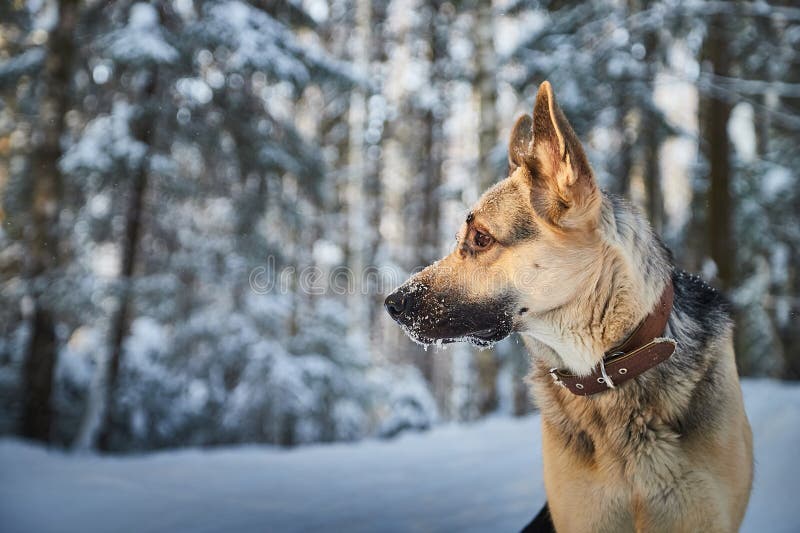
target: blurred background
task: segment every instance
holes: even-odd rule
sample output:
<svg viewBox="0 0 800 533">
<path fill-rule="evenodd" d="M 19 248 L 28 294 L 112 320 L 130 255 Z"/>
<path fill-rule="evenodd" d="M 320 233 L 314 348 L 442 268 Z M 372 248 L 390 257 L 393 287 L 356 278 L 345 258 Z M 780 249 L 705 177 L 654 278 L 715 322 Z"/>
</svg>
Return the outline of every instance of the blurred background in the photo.
<svg viewBox="0 0 800 533">
<path fill-rule="evenodd" d="M 391 0 L 160 0 L 149 2 L 82 0 L 9 0 L 0 4 L 0 431 L 66 448 L 126 452 L 176 447 L 252 442 L 286 445 L 391 436 L 448 421 L 472 421 L 488 415 L 521 415 L 532 408 L 524 382 L 528 358 L 516 337 L 483 352 L 466 344 L 427 350 L 410 342 L 382 311 L 383 296 L 410 273 L 449 252 L 465 212 L 485 188 L 506 175 L 506 137 L 517 115 L 531 111 L 537 84 L 549 78 L 562 107 L 585 144 L 602 187 L 633 199 L 672 248 L 679 266 L 698 273 L 728 293 L 736 309 L 737 360 L 742 375 L 800 379 L 800 149 L 800 9 L 793 2 L 598 0 L 582 2 Z"/>
</svg>

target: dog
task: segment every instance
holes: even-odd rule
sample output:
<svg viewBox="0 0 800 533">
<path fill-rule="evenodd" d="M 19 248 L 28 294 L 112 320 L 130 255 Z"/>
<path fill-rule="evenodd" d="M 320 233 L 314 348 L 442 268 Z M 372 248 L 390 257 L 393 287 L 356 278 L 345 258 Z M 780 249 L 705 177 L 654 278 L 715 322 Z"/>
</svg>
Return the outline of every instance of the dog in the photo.
<svg viewBox="0 0 800 533">
<path fill-rule="evenodd" d="M 744 409 L 733 346 L 731 313 L 726 298 L 703 281 L 674 267 L 671 254 L 640 213 L 624 200 L 599 189 L 584 149 L 545 81 L 538 90 L 532 115 L 524 115 L 514 124 L 509 143 L 509 175 L 484 193 L 461 226 L 454 252 L 417 273 L 384 300 L 387 311 L 415 341 L 423 343 L 466 341 L 486 347 L 515 332 L 521 335 L 531 356 L 530 388 L 541 413 L 544 482 L 552 524 L 559 532 L 737 532 L 745 514 L 753 477 L 752 433 Z"/>
</svg>

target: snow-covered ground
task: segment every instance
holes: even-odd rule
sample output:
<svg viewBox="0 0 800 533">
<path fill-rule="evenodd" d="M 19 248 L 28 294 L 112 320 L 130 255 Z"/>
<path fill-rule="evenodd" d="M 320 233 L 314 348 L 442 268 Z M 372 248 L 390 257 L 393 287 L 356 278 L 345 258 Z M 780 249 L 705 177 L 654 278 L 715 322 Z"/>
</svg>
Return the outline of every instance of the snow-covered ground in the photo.
<svg viewBox="0 0 800 533">
<path fill-rule="evenodd" d="M 53 452 L 14 440 L 0 440 L 0 529 L 4 532 L 196 532 L 239 531 L 270 532 L 301 531 L 518 531 L 544 503 L 537 416 L 520 419 L 495 418 L 467 426 L 443 426 L 427 433 L 406 435 L 391 441 L 366 441 L 352 445 L 309 446 L 288 451 L 269 447 L 256 446 L 209 450 L 189 450 L 116 458 Z M 755 485 L 743 531 L 800 532 L 800 460 L 800 386 L 767 381 L 747 381 L 744 386 L 747 409 L 755 433 L 756 463 Z"/>
</svg>

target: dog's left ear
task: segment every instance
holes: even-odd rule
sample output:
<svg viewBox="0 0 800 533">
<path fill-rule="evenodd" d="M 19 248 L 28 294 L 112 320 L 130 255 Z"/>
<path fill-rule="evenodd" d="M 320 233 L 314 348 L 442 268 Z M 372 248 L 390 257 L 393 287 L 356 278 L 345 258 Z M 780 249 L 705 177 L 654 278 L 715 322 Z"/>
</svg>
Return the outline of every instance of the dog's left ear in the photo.
<svg viewBox="0 0 800 533">
<path fill-rule="evenodd" d="M 533 138 L 530 144 L 529 153 L 525 159 L 531 171 L 532 187 L 532 204 L 537 213 L 552 224 L 565 227 L 576 226 L 596 212 L 595 208 L 599 203 L 599 192 L 589 163 L 581 144 L 555 99 L 550 83 L 546 81 L 540 85 L 533 112 L 532 128 Z"/>
<path fill-rule="evenodd" d="M 518 118 L 512 130 L 509 141 L 508 155 L 509 169 L 509 175 L 521 166 L 526 165 L 526 160 L 531 150 L 531 143 L 533 136 L 533 122 L 531 116 L 526 114 Z"/>
</svg>

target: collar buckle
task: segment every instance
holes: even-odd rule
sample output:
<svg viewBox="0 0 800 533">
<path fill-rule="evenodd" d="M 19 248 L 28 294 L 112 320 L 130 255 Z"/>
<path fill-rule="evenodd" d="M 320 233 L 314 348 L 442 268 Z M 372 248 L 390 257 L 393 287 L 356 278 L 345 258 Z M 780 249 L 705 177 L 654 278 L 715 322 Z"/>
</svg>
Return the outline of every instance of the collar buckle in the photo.
<svg viewBox="0 0 800 533">
<path fill-rule="evenodd" d="M 555 384 L 556 384 L 562 387 L 566 387 L 565 383 L 562 381 L 558 375 L 558 367 L 554 367 L 549 370 L 549 374 L 552 378 Z"/>
<path fill-rule="evenodd" d="M 604 359 L 600 360 L 600 367 L 602 378 L 598 378 L 598 382 L 602 379 L 603 384 L 605 384 L 607 388 L 612 389 L 616 387 L 613 381 L 606 371 Z M 623 352 L 618 352 L 621 353 Z"/>
</svg>

